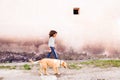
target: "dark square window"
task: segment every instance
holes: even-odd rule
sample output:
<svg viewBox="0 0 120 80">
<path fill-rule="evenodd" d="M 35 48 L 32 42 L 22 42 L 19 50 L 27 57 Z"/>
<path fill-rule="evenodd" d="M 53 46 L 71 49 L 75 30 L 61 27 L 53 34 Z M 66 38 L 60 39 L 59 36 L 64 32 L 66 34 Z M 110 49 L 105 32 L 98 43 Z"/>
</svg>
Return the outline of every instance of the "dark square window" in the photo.
<svg viewBox="0 0 120 80">
<path fill-rule="evenodd" d="M 80 14 L 79 13 L 79 8 L 74 8 L 73 10 L 73 14 L 76 15 Z"/>
</svg>

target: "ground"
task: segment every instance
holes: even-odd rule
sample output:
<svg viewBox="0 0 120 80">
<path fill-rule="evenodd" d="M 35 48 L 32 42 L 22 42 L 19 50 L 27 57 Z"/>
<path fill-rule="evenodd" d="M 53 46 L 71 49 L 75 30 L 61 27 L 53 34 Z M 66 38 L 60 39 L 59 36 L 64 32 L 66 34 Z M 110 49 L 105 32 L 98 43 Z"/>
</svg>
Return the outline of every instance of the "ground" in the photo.
<svg viewBox="0 0 120 80">
<path fill-rule="evenodd" d="M 48 69 L 49 75 L 45 76 L 45 75 L 40 76 L 38 73 L 38 66 L 33 66 L 31 70 L 26 70 L 15 68 L 17 69 L 0 69 L 0 80 L 120 80 L 120 75 L 119 77 L 120 71 L 120 67 L 116 67 L 104 68 L 95 67 L 85 66 L 84 68 L 78 69 L 67 69 L 61 68 L 59 69 L 61 73 L 61 75 L 54 75 L 53 71 L 51 70 L 53 69 L 49 69 L 49 71 Z M 14 66 L 12 65 L 20 66 L 25 64 L 27 63 L 8 63 L 6 64 L 0 64 L 1 65 L 7 65 L 7 66 L 9 65 Z"/>
</svg>

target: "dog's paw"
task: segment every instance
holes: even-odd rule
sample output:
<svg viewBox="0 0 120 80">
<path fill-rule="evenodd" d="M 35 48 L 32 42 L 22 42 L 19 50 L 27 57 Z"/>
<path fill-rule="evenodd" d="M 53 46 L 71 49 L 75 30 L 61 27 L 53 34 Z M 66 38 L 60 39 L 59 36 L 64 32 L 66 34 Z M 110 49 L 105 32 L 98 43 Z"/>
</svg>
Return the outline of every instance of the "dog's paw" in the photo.
<svg viewBox="0 0 120 80">
<path fill-rule="evenodd" d="M 49 73 L 45 73 L 44 75 L 49 75 Z"/>
<path fill-rule="evenodd" d="M 55 75 L 60 75 L 60 73 L 55 73 Z"/>
<path fill-rule="evenodd" d="M 43 76 L 43 73 L 42 72 L 38 72 L 39 75 L 42 76 Z"/>
<path fill-rule="evenodd" d="M 41 73 L 39 73 L 39 76 L 43 76 L 43 74 Z"/>
</svg>

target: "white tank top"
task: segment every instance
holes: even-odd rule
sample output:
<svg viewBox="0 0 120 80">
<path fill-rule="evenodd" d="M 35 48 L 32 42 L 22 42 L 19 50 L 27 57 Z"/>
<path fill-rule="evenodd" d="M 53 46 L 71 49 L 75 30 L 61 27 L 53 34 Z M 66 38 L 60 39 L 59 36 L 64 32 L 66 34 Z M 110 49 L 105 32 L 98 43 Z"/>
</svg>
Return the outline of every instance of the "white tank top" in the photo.
<svg viewBox="0 0 120 80">
<path fill-rule="evenodd" d="M 55 38 L 54 37 L 50 37 L 48 42 L 48 46 L 51 47 L 55 47 Z"/>
</svg>

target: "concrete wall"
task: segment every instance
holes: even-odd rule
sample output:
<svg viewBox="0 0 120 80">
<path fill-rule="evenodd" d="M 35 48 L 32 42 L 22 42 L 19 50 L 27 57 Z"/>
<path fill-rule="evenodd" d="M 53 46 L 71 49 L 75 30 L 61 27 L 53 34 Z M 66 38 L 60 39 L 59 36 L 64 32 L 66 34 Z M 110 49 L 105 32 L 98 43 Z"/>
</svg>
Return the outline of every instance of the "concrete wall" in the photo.
<svg viewBox="0 0 120 80">
<path fill-rule="evenodd" d="M 51 0 L 4 0 L 0 0 L 0 34 L 2 37 L 7 36 L 16 36 L 21 38 L 24 37 L 43 37 L 48 35 L 49 30 L 54 29 L 58 31 L 58 37 L 62 38 L 65 42 L 66 43 L 75 47 L 78 47 L 88 43 L 100 42 L 104 42 L 108 44 L 119 42 L 120 37 L 120 28 L 119 30 L 120 24 L 120 5 L 119 7 L 120 1 L 118 0 Z M 76 7 L 80 8 L 80 14 L 78 15 L 73 15 L 73 8 L 74 8 Z"/>
</svg>

